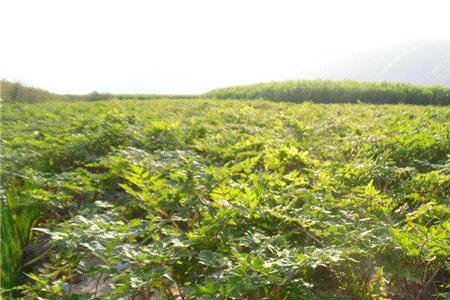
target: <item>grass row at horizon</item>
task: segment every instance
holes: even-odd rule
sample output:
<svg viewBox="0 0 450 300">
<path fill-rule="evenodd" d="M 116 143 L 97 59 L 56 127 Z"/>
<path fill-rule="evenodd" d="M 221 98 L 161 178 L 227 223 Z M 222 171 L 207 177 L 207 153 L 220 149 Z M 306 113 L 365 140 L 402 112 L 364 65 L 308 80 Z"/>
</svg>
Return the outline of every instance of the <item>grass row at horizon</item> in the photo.
<svg viewBox="0 0 450 300">
<path fill-rule="evenodd" d="M 359 102 L 377 104 L 401 104 L 434 105 L 450 105 L 450 88 L 439 86 L 418 86 L 410 84 L 387 82 L 363 82 L 351 80 L 334 81 L 332 80 L 291 80 L 287 81 L 269 82 L 221 88 L 212 91 L 204 94 L 204 97 L 223 99 L 263 99 L 280 102 L 293 102 L 298 103 L 309 101 L 320 103 L 357 103 Z"/>
<path fill-rule="evenodd" d="M 380 82 L 362 82 L 350 80 L 333 81 L 329 80 L 291 80 L 289 81 L 278 81 L 221 88 L 197 95 L 167 94 L 114 94 L 93 92 L 87 95 L 60 95 L 48 92 L 44 90 L 25 86 L 19 83 L 13 83 L 6 81 L 2 81 L 2 97 L 5 102 L 39 102 L 51 100 L 78 101 L 97 101 L 111 99 L 118 99 L 122 100 L 129 99 L 141 100 L 170 99 L 193 99 L 200 98 L 205 99 L 209 98 L 220 99 L 262 99 L 274 101 L 291 102 L 299 103 L 309 101 L 320 103 L 355 103 L 360 102 L 378 104 L 397 104 L 401 103 L 425 105 L 450 105 L 450 87 L 434 86 L 418 86 L 402 83 Z"/>
</svg>

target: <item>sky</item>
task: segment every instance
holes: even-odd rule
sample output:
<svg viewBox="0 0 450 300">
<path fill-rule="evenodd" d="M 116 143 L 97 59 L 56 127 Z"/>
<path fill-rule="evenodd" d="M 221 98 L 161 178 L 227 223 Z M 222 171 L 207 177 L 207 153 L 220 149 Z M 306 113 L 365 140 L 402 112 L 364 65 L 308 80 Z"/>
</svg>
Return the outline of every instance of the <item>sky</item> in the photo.
<svg viewBox="0 0 450 300">
<path fill-rule="evenodd" d="M 298 75 L 320 63 L 332 62 L 349 55 L 401 41 L 424 39 L 450 39 L 450 0 L 412 0 L 316 0 L 312 1 L 262 0 L 71 0 L 0 0 L 0 78 L 18 81 L 59 93 L 87 93 L 92 91 L 120 93 L 198 93 L 225 86 L 274 80 L 298 79 Z"/>
</svg>

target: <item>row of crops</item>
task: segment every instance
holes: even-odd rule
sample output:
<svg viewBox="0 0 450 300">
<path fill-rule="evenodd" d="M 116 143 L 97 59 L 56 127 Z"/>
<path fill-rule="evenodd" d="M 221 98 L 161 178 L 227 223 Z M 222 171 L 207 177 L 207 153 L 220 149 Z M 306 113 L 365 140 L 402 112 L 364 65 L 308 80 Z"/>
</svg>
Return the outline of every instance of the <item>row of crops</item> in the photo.
<svg viewBox="0 0 450 300">
<path fill-rule="evenodd" d="M 19 83 L 8 82 L 3 80 L 0 84 L 1 98 L 6 102 L 42 102 L 50 100 L 79 101 L 98 101 L 114 99 L 124 100 L 175 99 L 190 99 L 201 98 L 208 99 L 212 98 L 221 99 L 263 99 L 275 101 L 294 102 L 302 102 L 309 101 L 321 103 L 356 103 L 361 102 L 379 104 L 396 104 L 401 103 L 427 105 L 450 105 L 450 87 L 434 86 L 425 87 L 402 83 L 383 82 L 379 83 L 362 82 L 346 80 L 342 81 L 318 80 L 306 80 L 271 82 L 217 89 L 200 95 L 175 95 L 147 94 L 114 94 L 93 92 L 86 95 L 60 95 L 48 92 L 44 90 L 26 86 Z"/>
<path fill-rule="evenodd" d="M 355 103 L 360 102 L 380 104 L 391 104 L 404 103 L 426 105 L 450 105 L 450 88 L 438 86 L 424 87 L 401 83 L 393 83 L 387 82 L 377 83 L 361 82 L 348 80 L 342 81 L 318 80 L 300 80 L 298 81 L 292 81 L 272 82 L 224 88 L 217 89 L 205 94 L 206 97 L 224 99 L 264 99 L 276 101 L 299 102 L 310 101 L 322 103 Z"/>
<path fill-rule="evenodd" d="M 398 105 L 278 103 L 268 101 L 188 100 L 119 101 L 25 104 L 4 104 L 2 109 L 1 220 L 1 294 L 4 299 L 384 299 L 445 299 L 450 293 L 450 107 Z"/>
</svg>

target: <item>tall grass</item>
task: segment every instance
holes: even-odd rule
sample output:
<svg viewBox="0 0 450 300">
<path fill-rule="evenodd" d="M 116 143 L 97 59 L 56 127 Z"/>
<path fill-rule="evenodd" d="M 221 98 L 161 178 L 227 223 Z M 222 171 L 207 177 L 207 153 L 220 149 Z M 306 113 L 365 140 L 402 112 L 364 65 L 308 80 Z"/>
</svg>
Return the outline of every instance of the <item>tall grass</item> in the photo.
<svg viewBox="0 0 450 300">
<path fill-rule="evenodd" d="M 35 220 L 39 217 L 41 210 L 39 206 L 29 200 L 24 193 L 17 189 L 2 192 L 1 211 L 1 229 L 0 248 L 1 252 L 0 256 L 1 284 L 0 288 L 3 291 L 10 289 L 17 283 L 21 276 L 21 269 L 23 252 L 24 247 L 29 243 L 31 235 L 30 235 L 32 226 Z M 12 293 L 7 292 L 2 296 L 12 296 Z M 29 186 L 25 188 L 31 188 Z"/>
<path fill-rule="evenodd" d="M 114 98 L 116 99 L 123 100 L 148 100 L 153 99 L 151 100 L 166 99 L 195 99 L 200 97 L 198 95 L 186 94 L 114 94 Z"/>
<path fill-rule="evenodd" d="M 12 82 L 4 80 L 0 80 L 0 90 L 1 94 L 0 97 L 3 101 L 8 102 L 40 102 L 50 100 L 56 100 L 60 98 L 60 96 L 42 89 L 33 87 L 27 86 L 18 82 Z"/>
<path fill-rule="evenodd" d="M 450 104 L 450 88 L 437 86 L 425 87 L 417 86 L 409 84 L 384 82 L 380 83 L 361 82 L 348 80 L 341 81 L 319 80 L 301 80 L 295 81 L 271 82 L 223 88 L 217 89 L 203 95 L 208 98 L 231 99 L 254 99 L 261 98 L 274 101 L 301 102 L 308 101 L 323 103 L 355 103 L 359 101 L 369 103 L 388 103 L 392 104 L 397 103 L 444 105 Z"/>
<path fill-rule="evenodd" d="M 99 93 L 95 91 L 85 95 L 56 94 L 43 89 L 25 85 L 19 82 L 13 82 L 5 80 L 0 80 L 0 97 L 3 101 L 8 102 L 38 103 L 40 102 L 60 100 L 65 101 L 94 101 L 105 100 L 114 98 L 113 94 L 105 93 Z"/>
</svg>

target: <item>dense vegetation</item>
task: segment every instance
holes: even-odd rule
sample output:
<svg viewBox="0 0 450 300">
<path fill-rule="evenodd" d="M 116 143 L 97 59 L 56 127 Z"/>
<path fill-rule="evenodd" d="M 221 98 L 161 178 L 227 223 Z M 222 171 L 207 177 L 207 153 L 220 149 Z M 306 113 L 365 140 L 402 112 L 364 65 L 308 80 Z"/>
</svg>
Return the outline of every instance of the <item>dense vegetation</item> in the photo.
<svg viewBox="0 0 450 300">
<path fill-rule="evenodd" d="M 61 96 L 47 91 L 39 88 L 29 87 L 17 82 L 12 82 L 4 80 L 0 80 L 0 99 L 6 102 L 39 102 L 51 100 L 56 100 L 61 98 Z"/>
<path fill-rule="evenodd" d="M 230 99 L 256 99 L 260 98 L 275 101 L 301 102 L 310 101 L 322 103 L 355 103 L 360 101 L 367 103 L 387 103 L 391 104 L 404 103 L 415 104 L 450 105 L 450 88 L 437 86 L 423 87 L 399 83 L 375 83 L 352 81 L 303 80 L 297 81 L 272 82 L 241 86 L 223 88 L 214 90 L 204 95 L 209 98 Z"/>
<path fill-rule="evenodd" d="M 99 93 L 95 91 L 90 93 L 86 95 L 76 95 L 64 94 L 64 95 L 53 93 L 43 89 L 29 86 L 23 84 L 19 82 L 13 82 L 5 80 L 0 80 L 0 99 L 6 102 L 16 102 L 35 103 L 42 102 L 59 100 L 72 101 L 84 100 L 91 101 L 95 101 L 111 99 L 113 98 L 113 95 L 108 93 Z"/>
<path fill-rule="evenodd" d="M 165 99 L 192 99 L 199 98 L 199 96 L 197 95 L 175 94 L 114 94 L 114 98 L 116 99 L 123 100 L 146 100 Z"/>
<path fill-rule="evenodd" d="M 119 94 L 101 93 L 94 91 L 88 94 L 83 95 L 61 94 L 52 93 L 46 90 L 25 85 L 19 82 L 13 82 L 5 80 L 0 80 L 0 97 L 3 101 L 12 103 L 16 102 L 33 103 L 52 101 L 96 101 L 116 99 L 123 100 L 138 100 L 161 99 L 188 99 L 198 98 L 198 96 L 192 95 L 178 95 L 148 94 Z"/>
<path fill-rule="evenodd" d="M 148 298 L 185 299 L 406 299 L 448 298 L 450 294 L 450 107 L 429 106 L 348 104 L 276 103 L 265 101 L 155 100 L 25 104 L 5 104 L 2 113 L 2 203 L 1 276 L 3 297 L 34 299 Z"/>
<path fill-rule="evenodd" d="M 446 105 L 450 105 L 450 88 L 437 86 L 424 87 L 400 83 L 375 83 L 352 81 L 306 80 L 263 83 L 217 89 L 200 95 L 189 95 L 139 94 L 115 94 L 92 92 L 86 95 L 64 95 L 56 94 L 37 88 L 26 86 L 20 83 L 15 83 L 3 80 L 1 84 L 1 98 L 6 102 L 26 102 L 33 103 L 51 100 L 78 101 L 96 101 L 116 99 L 125 100 L 188 99 L 202 98 L 207 99 L 211 98 L 220 99 L 262 99 L 287 102 L 301 102 L 310 101 L 320 103 L 356 103 L 361 102 L 379 104 L 395 104 Z"/>
</svg>

